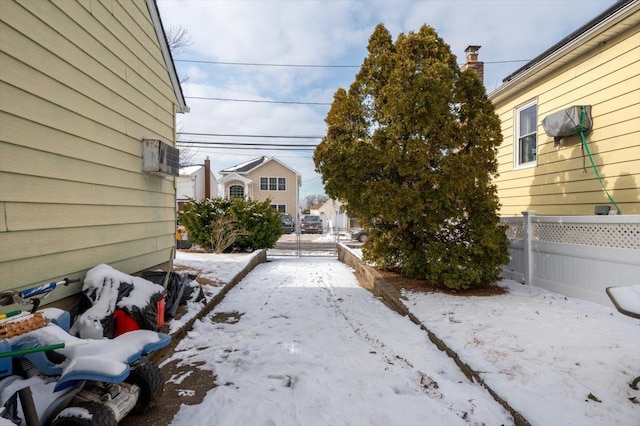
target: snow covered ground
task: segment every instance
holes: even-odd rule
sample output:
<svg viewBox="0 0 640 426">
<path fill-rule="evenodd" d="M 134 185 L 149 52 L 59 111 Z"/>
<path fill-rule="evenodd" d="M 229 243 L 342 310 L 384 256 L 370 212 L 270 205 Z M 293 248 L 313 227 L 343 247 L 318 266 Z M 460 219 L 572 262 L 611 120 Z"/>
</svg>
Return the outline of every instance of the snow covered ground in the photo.
<svg viewBox="0 0 640 426">
<path fill-rule="evenodd" d="M 198 272 L 198 281 L 201 282 L 203 289 L 208 299 L 210 299 L 222 290 L 223 286 L 231 281 L 259 252 L 247 253 L 221 254 L 215 254 L 177 251 L 173 267 L 177 270 L 189 270 Z M 201 307 L 201 303 L 189 303 L 186 313 L 178 319 L 174 319 L 169 322 L 169 333 L 173 333 L 183 326 L 196 315 Z"/>
<path fill-rule="evenodd" d="M 392 311 L 358 285 L 351 269 L 334 259 L 279 257 L 259 266 L 239 283 L 205 320 L 197 321 L 187 337 L 179 343 L 173 358 L 196 369 L 210 369 L 216 376 L 216 386 L 199 405 L 184 405 L 172 421 L 172 425 L 313 425 L 512 424 L 511 416 L 480 386 L 469 382 L 447 356 L 432 345 L 420 327 Z M 640 322 L 609 308 L 508 281 L 501 282 L 511 290 L 506 295 L 487 297 L 465 297 L 407 292 L 405 302 L 411 312 L 484 378 L 487 384 L 533 425 L 640 425 L 640 393 L 627 385 L 640 371 Z M 200 270 L 222 275 L 233 268 L 228 256 L 240 256 L 235 263 L 248 262 L 250 256 L 179 253 L 175 265 L 197 265 Z M 216 322 L 211 319 L 226 314 L 226 322 Z"/>
<path fill-rule="evenodd" d="M 426 294 L 407 293 L 408 300 L 406 304 L 415 315 L 479 374 L 493 390 L 508 400 L 509 404 L 533 424 L 546 425 L 640 425 L 640 391 L 634 390 L 628 385 L 640 372 L 640 321 L 619 314 L 615 309 L 549 292 L 539 288 L 523 285 L 513 281 L 502 281 L 510 289 L 507 295 L 487 297 L 454 297 L 441 294 Z"/>
</svg>

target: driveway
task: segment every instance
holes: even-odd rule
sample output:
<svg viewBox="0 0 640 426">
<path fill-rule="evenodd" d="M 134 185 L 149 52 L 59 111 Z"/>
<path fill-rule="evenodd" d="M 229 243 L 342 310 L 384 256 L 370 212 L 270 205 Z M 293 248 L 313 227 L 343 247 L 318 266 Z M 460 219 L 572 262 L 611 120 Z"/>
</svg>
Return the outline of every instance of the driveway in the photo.
<svg viewBox="0 0 640 426">
<path fill-rule="evenodd" d="M 195 270 L 211 299 L 206 308 L 189 304 L 186 316 L 170 321 L 178 350 L 170 349 L 162 366 L 166 379 L 164 394 L 150 414 L 124 419 L 124 425 L 151 425 L 266 424 L 270 425 L 377 424 L 387 425 L 480 423 L 489 424 L 510 424 L 514 422 L 486 393 L 468 382 L 450 360 L 434 348 L 414 324 L 390 310 L 356 284 L 352 270 L 331 258 L 270 257 L 268 263 L 259 266 L 233 289 L 242 265 L 255 258 L 255 254 L 217 255 L 178 252 L 177 268 Z M 486 297 L 415 291 L 408 286 L 397 301 L 412 320 L 426 328 L 439 344 L 445 343 L 453 358 L 469 367 L 498 399 L 506 400 L 520 425 L 638 425 L 640 393 L 628 385 L 637 375 L 640 362 L 640 322 L 610 308 L 507 280 L 499 282 L 507 293 Z M 217 304 L 222 288 L 232 290 Z M 189 319 L 199 312 L 193 328 Z M 182 331 L 191 330 L 184 340 Z"/>
<path fill-rule="evenodd" d="M 451 359 L 433 345 L 422 330 L 406 318 L 392 311 L 358 284 L 350 268 L 332 258 L 275 259 L 259 266 L 240 282 L 206 318 L 196 323 L 185 339 L 180 342 L 168 362 L 188 368 L 181 376 L 172 377 L 170 381 L 193 380 L 194 376 L 209 384 L 212 390 L 192 405 L 182 405 L 171 425 L 320 425 L 363 424 L 399 425 L 418 424 L 510 424 L 511 416 L 481 387 L 468 381 Z"/>
</svg>

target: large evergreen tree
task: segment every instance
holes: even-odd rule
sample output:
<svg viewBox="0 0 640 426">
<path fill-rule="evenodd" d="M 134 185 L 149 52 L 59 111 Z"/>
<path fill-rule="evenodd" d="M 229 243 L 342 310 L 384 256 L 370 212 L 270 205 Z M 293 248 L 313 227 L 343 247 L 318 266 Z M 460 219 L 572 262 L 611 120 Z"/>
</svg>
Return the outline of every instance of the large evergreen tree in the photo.
<svg viewBox="0 0 640 426">
<path fill-rule="evenodd" d="M 368 55 L 349 90 L 338 89 L 326 120 L 329 130 L 314 154 L 316 169 L 322 176 L 327 194 L 346 203 L 348 211 L 357 216 L 370 235 L 364 249 L 364 258 L 381 266 L 399 268 L 408 275 L 429 279 L 455 289 L 462 289 L 494 282 L 498 277 L 501 265 L 507 262 L 507 240 L 497 214 L 499 204 L 492 178 L 497 172 L 496 150 L 502 139 L 499 119 L 486 95 L 482 82 L 470 71 L 461 72 L 449 47 L 431 27 L 425 25 L 417 32 L 400 35 L 394 43 L 385 26 L 379 23 L 369 40 Z"/>
</svg>

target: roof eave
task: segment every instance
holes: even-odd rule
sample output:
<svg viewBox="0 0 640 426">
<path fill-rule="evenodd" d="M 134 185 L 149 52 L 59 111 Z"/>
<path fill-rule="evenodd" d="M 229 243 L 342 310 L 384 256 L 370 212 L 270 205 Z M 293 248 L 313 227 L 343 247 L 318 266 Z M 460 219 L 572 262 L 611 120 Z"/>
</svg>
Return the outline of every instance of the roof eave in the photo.
<svg viewBox="0 0 640 426">
<path fill-rule="evenodd" d="M 518 71 L 508 77 L 502 85 L 487 96 L 493 102 L 499 102 L 517 92 L 521 89 L 545 77 L 585 53 L 601 46 L 611 39 L 640 22 L 640 2 L 632 1 L 578 34 L 555 49 L 546 52 L 523 67 Z M 621 23 L 626 25 L 615 27 Z"/>
<path fill-rule="evenodd" d="M 163 56 L 165 63 L 178 104 L 177 112 L 182 113 L 186 113 L 190 112 L 190 108 L 187 106 L 177 74 L 171 52 L 169 48 L 168 44 L 156 2 L 156 0 L 146 0 L 147 5 L 158 40 Z"/>
<path fill-rule="evenodd" d="M 219 184 L 226 184 L 227 182 L 236 180 L 245 183 L 245 184 L 252 183 L 251 179 L 234 172 L 231 173 L 224 176 L 220 179 L 218 181 Z"/>
<path fill-rule="evenodd" d="M 275 161 L 284 167 L 288 169 L 294 173 L 297 177 L 301 177 L 300 173 L 298 172 L 294 169 L 281 161 L 274 157 L 268 157 L 267 162 L 266 160 L 263 164 L 267 163 L 269 161 Z"/>
</svg>

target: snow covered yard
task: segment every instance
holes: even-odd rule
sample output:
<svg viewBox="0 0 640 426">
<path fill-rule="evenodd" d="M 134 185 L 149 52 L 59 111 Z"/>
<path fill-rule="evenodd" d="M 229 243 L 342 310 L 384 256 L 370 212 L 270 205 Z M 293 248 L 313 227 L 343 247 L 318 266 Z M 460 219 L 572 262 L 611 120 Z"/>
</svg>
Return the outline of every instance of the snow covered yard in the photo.
<svg viewBox="0 0 640 426">
<path fill-rule="evenodd" d="M 249 262 L 254 257 L 259 254 L 258 250 L 252 253 L 240 253 L 218 254 L 191 252 L 178 250 L 174 262 L 174 268 L 177 270 L 183 270 L 188 269 L 200 271 L 199 277 L 199 281 L 204 280 L 216 287 L 220 287 L 227 283 L 239 273 Z"/>
<path fill-rule="evenodd" d="M 533 424 L 548 425 L 640 425 L 640 391 L 631 389 L 628 384 L 640 373 L 640 321 L 620 314 L 615 309 L 550 292 L 504 279 L 500 284 L 510 289 L 508 294 L 489 297 L 460 297 L 437 293 L 425 294 L 404 292 L 409 310 L 477 372 L 490 387 L 509 402 L 509 404 Z"/>
<path fill-rule="evenodd" d="M 426 334 L 408 319 L 390 310 L 370 293 L 359 286 L 351 270 L 335 259 L 279 259 L 260 265 L 236 286 L 214 310 L 209 317 L 196 323 L 185 339 L 177 346 L 174 359 L 215 372 L 217 385 L 199 405 L 182 407 L 173 420 L 173 425 L 256 425 L 425 424 L 453 425 L 458 424 L 510 424 L 511 417 L 481 386 L 469 382 L 450 359 L 429 341 Z M 214 322 L 211 318 L 225 314 L 226 322 Z"/>
<path fill-rule="evenodd" d="M 172 421 L 173 425 L 226 424 L 304 425 L 345 424 L 457 424 L 464 423 L 511 424 L 511 417 L 480 387 L 469 382 L 443 353 L 435 349 L 415 324 L 386 308 L 368 292 L 358 287 L 351 270 L 336 260 L 315 258 L 279 258 L 258 267 L 229 293 L 210 315 L 198 323 L 177 348 L 173 360 L 216 374 L 216 386 L 199 405 L 184 405 Z M 609 308 L 508 281 L 502 281 L 510 290 L 506 295 L 487 297 L 464 297 L 433 293 L 404 292 L 409 310 L 485 379 L 486 383 L 533 425 L 640 425 L 639 393 L 627 385 L 640 371 L 640 322 Z M 225 255 L 180 253 L 175 265 L 198 265 L 201 271 L 211 270 L 213 275 L 232 268 Z"/>
<path fill-rule="evenodd" d="M 250 261 L 259 254 L 259 250 L 251 253 L 215 254 L 182 251 L 178 250 L 174 262 L 174 270 L 179 271 L 190 271 L 198 274 L 197 280 L 202 286 L 204 292 L 208 301 L 221 291 L 224 286 L 228 283 L 245 268 Z M 172 334 L 182 327 L 196 315 L 203 305 L 196 303 L 189 302 L 185 314 L 169 322 L 169 333 Z"/>
</svg>

